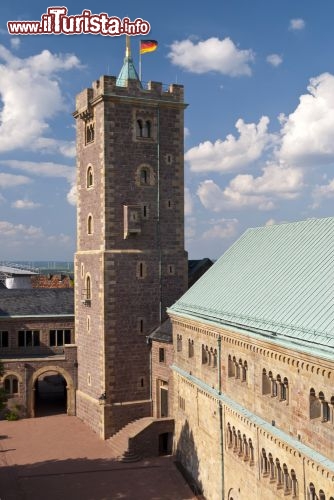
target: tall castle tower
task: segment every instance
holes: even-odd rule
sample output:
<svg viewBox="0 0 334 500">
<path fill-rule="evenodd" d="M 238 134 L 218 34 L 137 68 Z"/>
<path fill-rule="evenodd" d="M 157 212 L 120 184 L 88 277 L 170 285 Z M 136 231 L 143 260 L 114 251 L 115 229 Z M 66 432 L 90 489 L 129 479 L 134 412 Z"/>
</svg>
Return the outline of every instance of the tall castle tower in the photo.
<svg viewBox="0 0 334 500">
<path fill-rule="evenodd" d="M 130 421 L 151 414 L 150 373 L 149 349 L 145 337 L 166 318 L 166 308 L 175 302 L 187 288 L 187 255 L 184 249 L 184 176 L 183 159 L 184 111 L 183 86 L 173 84 L 166 91 L 160 83 L 150 82 L 144 90 L 136 72 L 127 42 L 126 56 L 119 77 L 103 76 L 77 96 L 74 116 L 77 124 L 77 251 L 75 257 L 75 293 L 76 341 L 78 348 L 78 368 L 77 415 L 104 438 L 109 437 Z"/>
</svg>

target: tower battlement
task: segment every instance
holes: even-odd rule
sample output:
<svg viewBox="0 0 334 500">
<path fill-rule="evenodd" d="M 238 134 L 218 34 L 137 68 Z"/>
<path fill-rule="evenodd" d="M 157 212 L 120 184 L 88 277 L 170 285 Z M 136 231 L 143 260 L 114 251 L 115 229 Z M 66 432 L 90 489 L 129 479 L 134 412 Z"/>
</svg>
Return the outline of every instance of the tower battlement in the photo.
<svg viewBox="0 0 334 500">
<path fill-rule="evenodd" d="M 92 87 L 84 90 L 76 96 L 76 111 L 73 115 L 80 114 L 87 109 L 101 98 L 112 97 L 122 97 L 138 99 L 153 100 L 159 100 L 159 103 L 171 103 L 184 104 L 184 89 L 183 85 L 175 84 L 166 85 L 160 82 L 149 81 L 145 88 L 139 80 L 127 80 L 126 86 L 121 86 L 117 85 L 117 77 L 103 75 L 92 83 Z"/>
</svg>

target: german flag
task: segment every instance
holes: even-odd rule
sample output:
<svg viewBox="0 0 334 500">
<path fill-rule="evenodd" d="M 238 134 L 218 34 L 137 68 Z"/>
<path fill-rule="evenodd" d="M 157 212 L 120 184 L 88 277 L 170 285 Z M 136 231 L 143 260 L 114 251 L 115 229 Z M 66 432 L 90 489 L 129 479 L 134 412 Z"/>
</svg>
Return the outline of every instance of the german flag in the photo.
<svg viewBox="0 0 334 500">
<path fill-rule="evenodd" d="M 158 46 L 158 42 L 155 40 L 141 40 L 140 43 L 140 54 L 142 54 L 155 51 L 156 50 Z"/>
</svg>

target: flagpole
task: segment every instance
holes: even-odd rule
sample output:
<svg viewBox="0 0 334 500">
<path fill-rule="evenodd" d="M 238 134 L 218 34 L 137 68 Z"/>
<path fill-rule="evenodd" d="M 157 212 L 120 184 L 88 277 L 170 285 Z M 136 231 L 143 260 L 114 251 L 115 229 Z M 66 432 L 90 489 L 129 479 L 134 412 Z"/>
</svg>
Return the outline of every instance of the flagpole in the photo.
<svg viewBox="0 0 334 500">
<path fill-rule="evenodd" d="M 141 42 L 139 39 L 139 79 L 141 83 L 142 77 L 142 69 L 141 52 Z"/>
</svg>

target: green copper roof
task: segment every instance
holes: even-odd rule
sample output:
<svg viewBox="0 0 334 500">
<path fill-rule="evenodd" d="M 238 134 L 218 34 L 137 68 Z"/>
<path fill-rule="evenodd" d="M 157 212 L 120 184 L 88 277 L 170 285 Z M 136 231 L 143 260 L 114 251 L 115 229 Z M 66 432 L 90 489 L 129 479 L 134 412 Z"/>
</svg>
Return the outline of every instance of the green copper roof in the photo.
<svg viewBox="0 0 334 500">
<path fill-rule="evenodd" d="M 137 73 L 132 59 L 131 56 L 125 56 L 123 66 L 116 81 L 116 86 L 126 87 L 127 85 L 128 80 L 138 80 L 139 82 L 139 78 Z"/>
<path fill-rule="evenodd" d="M 242 236 L 170 309 L 171 312 L 207 320 L 211 323 L 244 329 L 250 332 L 270 334 L 275 338 L 275 342 L 284 341 L 299 343 L 310 348 L 333 353 L 334 341 L 334 218 L 324 218 L 251 229 L 247 230 Z"/>
</svg>

